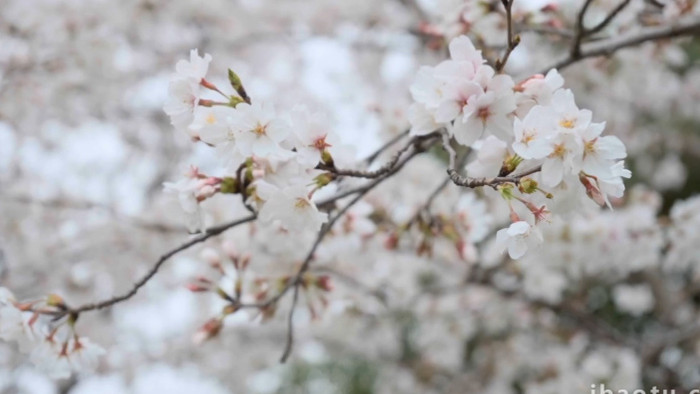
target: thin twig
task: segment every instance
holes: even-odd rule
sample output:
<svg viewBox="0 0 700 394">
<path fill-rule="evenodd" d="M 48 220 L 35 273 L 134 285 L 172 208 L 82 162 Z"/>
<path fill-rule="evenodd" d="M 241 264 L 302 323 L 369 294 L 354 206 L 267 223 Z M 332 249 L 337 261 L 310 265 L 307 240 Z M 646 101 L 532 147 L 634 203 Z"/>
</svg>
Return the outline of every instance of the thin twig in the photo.
<svg viewBox="0 0 700 394">
<path fill-rule="evenodd" d="M 313 269 L 312 272 L 325 273 L 329 274 L 350 286 L 352 286 L 373 297 L 385 307 L 388 307 L 387 295 L 381 288 L 374 289 L 358 280 L 352 276 L 348 274 L 326 266 L 322 266 Z"/>
<path fill-rule="evenodd" d="M 290 355 L 292 349 L 294 338 L 293 316 L 296 309 L 295 307 L 297 303 L 299 292 L 299 287 L 297 284 L 294 288 L 292 303 L 288 316 L 287 327 L 287 335 L 285 347 L 283 351 L 282 355 L 280 359 L 280 363 L 285 363 Z"/>
<path fill-rule="evenodd" d="M 78 315 L 83 312 L 102 309 L 126 300 L 134 296 L 158 271 L 165 262 L 176 254 L 204 241 L 229 229 L 256 219 L 256 215 L 251 215 L 241 219 L 225 224 L 208 229 L 206 232 L 177 247 L 162 255 L 154 265 L 140 280 L 135 283 L 129 291 L 119 296 L 116 296 L 101 302 L 86 304 L 76 308 L 69 308 L 66 313 Z"/>
<path fill-rule="evenodd" d="M 360 178 L 368 178 L 372 179 L 380 177 L 390 172 L 408 150 L 415 145 L 425 140 L 433 138 L 437 136 L 439 132 L 434 132 L 426 135 L 413 137 L 407 144 L 393 154 L 389 161 L 387 162 L 378 169 L 369 171 L 349 169 L 338 169 L 333 166 L 321 165 L 317 166 L 318 169 L 327 171 L 338 176 L 344 176 Z"/>
<path fill-rule="evenodd" d="M 450 168 L 446 171 L 454 184 L 470 188 L 474 188 L 486 186 L 494 187 L 501 184 L 508 183 L 518 184 L 522 178 L 540 171 L 542 166 L 538 166 L 521 174 L 503 177 L 483 178 L 470 178 L 459 175 L 454 168 Z"/>
<path fill-rule="evenodd" d="M 573 58 L 580 56 L 581 50 L 581 44 L 583 39 L 587 33 L 585 26 L 585 15 L 587 11 L 593 0 L 586 0 L 583 6 L 580 10 L 578 14 L 576 23 L 574 40 L 573 41 L 570 52 L 570 56 Z"/>
<path fill-rule="evenodd" d="M 618 38 L 598 42 L 583 46 L 577 57 L 570 56 L 540 71 L 544 74 L 551 69 L 556 69 L 560 70 L 569 66 L 581 60 L 588 58 L 602 56 L 609 56 L 621 49 L 636 46 L 646 42 L 674 38 L 684 36 L 691 36 L 700 35 L 700 19 L 693 19 L 682 22 L 669 26 L 646 28 L 641 33 L 631 34 Z"/>
<path fill-rule="evenodd" d="M 556 36 L 567 39 L 571 39 L 575 37 L 575 33 L 571 30 L 563 29 L 556 28 L 545 25 L 538 25 L 522 24 L 515 24 L 515 29 L 518 33 L 517 34 L 530 32 L 533 33 L 545 35 L 551 35 Z"/>
<path fill-rule="evenodd" d="M 326 235 L 328 235 L 337 221 L 354 205 L 358 202 L 370 191 L 401 169 L 405 164 L 423 150 L 416 148 L 410 155 L 393 168 L 390 173 L 369 183 L 364 190 L 360 192 L 322 227 L 315 241 L 302 264 L 296 274 L 278 294 L 263 303 L 257 304 L 240 305 L 240 307 L 251 307 L 264 308 L 276 302 L 288 292 L 294 286 L 297 293 L 298 286 L 301 284 L 301 279 L 304 274 L 309 268 L 317 249 Z M 293 345 L 293 334 L 288 333 L 287 338 L 288 340 L 286 344 L 281 358 L 281 362 L 285 362 L 291 353 Z M 290 323 L 293 316 L 294 310 L 296 307 L 296 299 L 292 304 L 289 319 Z M 289 323 L 289 330 L 293 330 L 293 324 Z"/>
<path fill-rule="evenodd" d="M 520 41 L 520 37 L 514 34 L 514 31 L 512 17 L 512 7 L 514 0 L 501 0 L 506 12 L 507 34 L 507 44 L 506 49 L 502 58 L 498 59 L 495 63 L 494 68 L 497 72 L 502 72 L 513 50 L 516 48 Z"/>
<path fill-rule="evenodd" d="M 410 129 L 407 129 L 402 132 L 398 134 L 386 142 L 375 151 L 371 155 L 364 159 L 364 164 L 369 165 L 386 150 L 405 137 L 409 135 Z"/>
<path fill-rule="evenodd" d="M 602 30 L 611 23 L 614 19 L 622 10 L 628 6 L 631 0 L 624 0 L 615 8 L 607 15 L 605 19 L 592 28 L 586 31 L 586 35 L 589 36 L 596 34 Z"/>
</svg>

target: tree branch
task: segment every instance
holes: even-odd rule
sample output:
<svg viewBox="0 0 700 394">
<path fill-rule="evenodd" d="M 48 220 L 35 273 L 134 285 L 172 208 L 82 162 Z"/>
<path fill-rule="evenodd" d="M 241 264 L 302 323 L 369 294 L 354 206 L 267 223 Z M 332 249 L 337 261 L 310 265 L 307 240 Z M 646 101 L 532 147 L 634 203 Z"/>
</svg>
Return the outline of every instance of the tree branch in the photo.
<svg viewBox="0 0 700 394">
<path fill-rule="evenodd" d="M 264 308 L 276 302 L 294 286 L 296 295 L 303 275 L 309 268 L 315 253 L 325 236 L 329 234 L 336 222 L 354 205 L 358 202 L 370 191 L 397 172 L 410 160 L 424 149 L 415 148 L 411 154 L 397 165 L 385 176 L 372 181 L 335 215 L 321 229 L 317 238 L 302 264 L 293 279 L 289 281 L 285 287 L 275 296 L 261 304 L 241 305 L 241 307 L 255 307 Z M 280 362 L 284 363 L 288 358 L 291 353 L 293 345 L 293 334 L 288 333 L 287 340 Z M 290 312 L 288 330 L 292 332 L 293 328 L 292 320 L 297 297 L 294 297 Z"/>
<path fill-rule="evenodd" d="M 586 29 L 584 25 L 585 15 L 587 11 L 593 0 L 586 0 L 583 6 L 580 10 L 578 14 L 574 38 L 571 48 L 570 53 L 570 57 L 579 57 L 581 50 L 581 44 L 583 39 L 587 33 Z"/>
<path fill-rule="evenodd" d="M 391 172 L 401 158 L 403 154 L 407 152 L 410 148 L 419 143 L 437 136 L 437 131 L 426 135 L 413 137 L 407 144 L 392 155 L 389 161 L 376 170 L 369 171 L 349 169 L 340 169 L 336 168 L 332 165 L 327 165 L 323 164 L 316 167 L 319 169 L 327 171 L 338 176 L 346 176 L 360 178 L 378 178 Z"/>
<path fill-rule="evenodd" d="M 256 215 L 251 215 L 244 218 L 225 224 L 208 229 L 206 232 L 177 247 L 162 255 L 154 265 L 140 280 L 135 283 L 129 291 L 121 295 L 96 303 L 86 304 L 76 308 L 70 308 L 63 314 L 72 314 L 77 315 L 83 312 L 102 309 L 126 300 L 134 296 L 158 271 L 165 262 L 178 253 L 187 249 L 227 230 L 242 224 L 250 222 L 256 219 Z"/>
<path fill-rule="evenodd" d="M 700 19 L 692 19 L 669 26 L 647 28 L 642 31 L 635 34 L 631 34 L 621 37 L 584 45 L 576 56 L 570 56 L 548 67 L 542 71 L 543 74 L 552 69 L 556 69 L 561 70 L 581 60 L 588 58 L 602 56 L 609 56 L 621 49 L 639 45 L 646 42 L 674 38 L 684 36 L 689 36 L 700 35 Z"/>
<path fill-rule="evenodd" d="M 498 73 L 502 72 L 507 62 L 512 51 L 516 48 L 520 41 L 520 37 L 514 34 L 514 31 L 512 17 L 512 7 L 514 0 L 501 0 L 506 12 L 507 34 L 507 44 L 505 52 L 502 58 L 498 59 L 495 63 L 494 68 Z"/>
<path fill-rule="evenodd" d="M 593 35 L 599 32 L 609 25 L 620 12 L 630 4 L 630 0 L 624 0 L 615 8 L 607 15 L 605 19 L 592 28 L 586 31 L 586 35 L 589 36 Z"/>
<path fill-rule="evenodd" d="M 503 177 L 483 178 L 470 178 L 459 175 L 454 168 L 450 168 L 446 171 L 454 184 L 470 188 L 474 188 L 486 186 L 494 187 L 500 184 L 509 183 L 518 184 L 522 178 L 540 171 L 542 166 L 538 166 L 521 174 Z"/>
</svg>

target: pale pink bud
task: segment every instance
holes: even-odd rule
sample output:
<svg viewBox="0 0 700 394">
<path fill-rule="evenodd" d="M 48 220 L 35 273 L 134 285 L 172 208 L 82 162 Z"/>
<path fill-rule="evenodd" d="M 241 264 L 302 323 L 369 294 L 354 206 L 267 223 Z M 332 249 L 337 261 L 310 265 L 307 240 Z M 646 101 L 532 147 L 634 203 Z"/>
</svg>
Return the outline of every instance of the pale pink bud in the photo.
<svg viewBox="0 0 700 394">
<path fill-rule="evenodd" d="M 218 335 L 221 330 L 223 326 L 222 320 L 218 318 L 212 318 L 205 323 L 193 336 L 193 342 L 196 344 L 200 344 Z"/>
<path fill-rule="evenodd" d="M 209 264 L 213 266 L 222 264 L 221 263 L 221 259 L 218 253 L 218 252 L 211 248 L 205 248 L 207 249 L 203 249 L 199 256 Z"/>
<path fill-rule="evenodd" d="M 210 290 L 209 288 L 204 286 L 192 283 L 190 283 L 186 285 L 186 287 L 187 289 L 193 292 L 205 292 Z"/>
<path fill-rule="evenodd" d="M 232 241 L 228 240 L 222 242 L 221 247 L 224 252 L 231 260 L 235 260 L 239 257 L 239 253 L 235 245 Z"/>
<path fill-rule="evenodd" d="M 323 275 L 316 278 L 316 282 L 315 285 L 320 289 L 326 291 L 332 291 L 334 287 L 332 281 L 330 277 L 326 275 Z"/>
</svg>

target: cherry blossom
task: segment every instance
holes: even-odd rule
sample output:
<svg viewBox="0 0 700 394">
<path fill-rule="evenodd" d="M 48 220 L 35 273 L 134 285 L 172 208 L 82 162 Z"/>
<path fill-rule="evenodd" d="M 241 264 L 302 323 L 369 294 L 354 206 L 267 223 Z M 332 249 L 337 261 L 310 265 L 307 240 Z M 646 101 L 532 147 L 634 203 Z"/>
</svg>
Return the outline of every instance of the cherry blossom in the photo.
<svg viewBox="0 0 700 394">
<path fill-rule="evenodd" d="M 173 76 L 169 88 L 169 97 L 163 109 L 171 119 L 171 123 L 176 129 L 186 131 L 188 127 L 192 122 L 195 109 L 198 105 L 202 92 L 201 82 L 207 73 L 212 58 L 208 53 L 203 57 L 199 56 L 197 50 L 193 49 L 190 53 L 190 58 L 189 62 L 184 60 L 179 61 L 176 66 L 176 72 Z"/>
<path fill-rule="evenodd" d="M 539 244 L 543 241 L 542 235 L 538 228 L 532 226 L 528 223 L 524 221 L 518 221 L 511 224 L 508 228 L 499 230 L 497 233 L 497 238 L 498 242 L 502 243 L 507 250 L 509 255 L 513 259 L 518 259 L 525 255 L 526 252 L 533 247 Z"/>
<path fill-rule="evenodd" d="M 254 103 L 254 104 L 241 103 L 236 108 L 230 126 L 236 132 L 236 141 L 235 146 L 239 154 L 244 157 L 248 157 L 253 155 L 265 158 L 276 158 L 280 159 L 290 157 L 291 153 L 283 149 L 280 144 L 284 140 L 290 136 L 291 132 L 289 125 L 285 121 L 278 117 L 272 106 Z"/>
<path fill-rule="evenodd" d="M 310 200 L 308 191 L 305 186 L 300 185 L 295 186 L 289 186 L 274 192 L 265 202 L 260 211 L 260 221 L 268 223 L 279 220 L 284 227 L 291 231 L 303 231 L 307 230 L 318 231 L 322 225 L 327 221 L 327 214 L 319 212 L 315 204 Z"/>
</svg>

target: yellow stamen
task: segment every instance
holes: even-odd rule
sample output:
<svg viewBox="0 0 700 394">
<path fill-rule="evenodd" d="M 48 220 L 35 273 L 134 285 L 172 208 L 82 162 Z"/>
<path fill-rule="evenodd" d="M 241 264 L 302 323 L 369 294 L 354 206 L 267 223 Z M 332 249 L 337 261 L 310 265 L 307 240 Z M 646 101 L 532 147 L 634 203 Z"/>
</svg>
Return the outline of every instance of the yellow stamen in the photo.
<svg viewBox="0 0 700 394">
<path fill-rule="evenodd" d="M 566 120 L 561 120 L 559 123 L 560 126 L 565 128 L 570 129 L 574 128 L 575 124 L 576 124 L 575 120 L 569 119 L 564 119 Z"/>
</svg>

